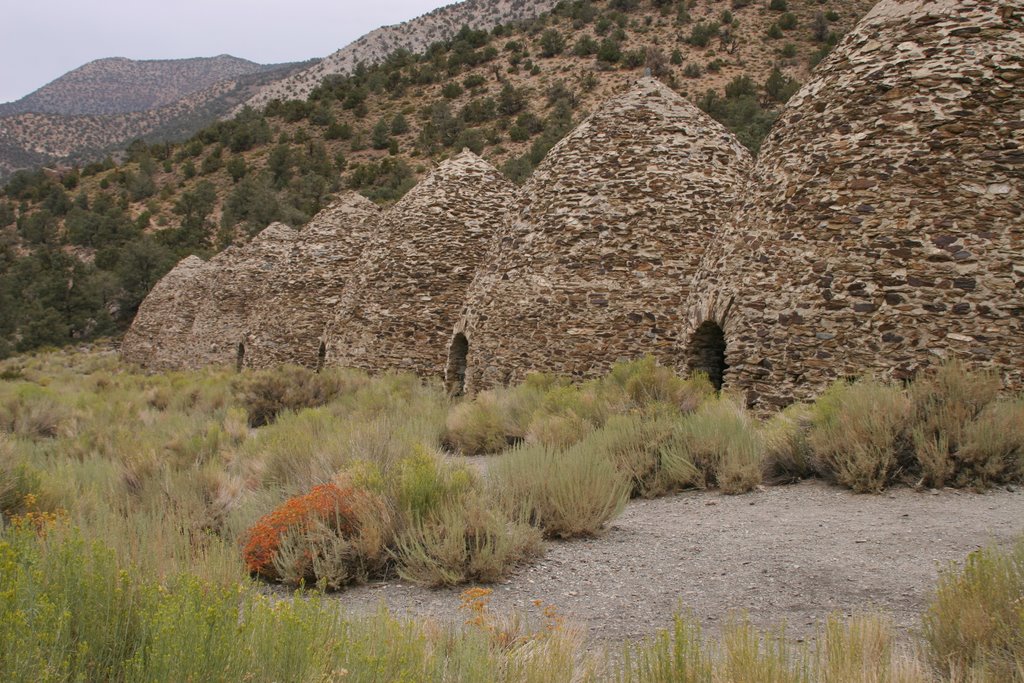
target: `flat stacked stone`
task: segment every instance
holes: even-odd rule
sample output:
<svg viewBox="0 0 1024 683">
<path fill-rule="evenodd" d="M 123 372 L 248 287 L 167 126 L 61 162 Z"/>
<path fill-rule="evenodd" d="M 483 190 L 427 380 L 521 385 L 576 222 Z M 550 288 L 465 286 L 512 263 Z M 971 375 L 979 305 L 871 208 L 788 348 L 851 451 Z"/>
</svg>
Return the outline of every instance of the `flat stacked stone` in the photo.
<svg viewBox="0 0 1024 683">
<path fill-rule="evenodd" d="M 187 365 L 185 358 L 191 353 L 186 341 L 192 328 L 199 302 L 194 293 L 196 285 L 207 276 L 209 265 L 197 256 L 188 256 L 182 260 L 155 285 L 140 306 L 133 322 L 123 339 L 121 353 L 123 359 L 149 369 L 158 370 L 174 369 Z"/>
<path fill-rule="evenodd" d="M 315 368 L 322 363 L 323 336 L 325 327 L 340 303 L 341 295 L 364 248 L 375 232 L 380 215 L 379 207 L 360 195 L 349 192 L 316 215 L 291 243 L 290 254 L 278 262 L 278 268 L 267 278 L 267 295 L 254 302 L 254 324 L 246 357 L 246 366 L 260 368 L 289 363 Z"/>
<path fill-rule="evenodd" d="M 607 102 L 554 148 L 522 190 L 520 202 L 469 292 L 464 315 L 456 327 L 454 341 L 468 344 L 467 391 L 520 380 L 530 371 L 550 371 L 581 379 L 603 375 L 616 360 L 652 354 L 669 366 L 684 369 L 685 359 L 683 331 L 690 285 L 706 249 L 717 239 L 733 210 L 737 190 L 753 165 L 749 154 L 728 130 L 658 81 L 645 77 L 627 92 Z M 452 379 L 460 360 L 453 358 Z"/>
<path fill-rule="evenodd" d="M 211 259 L 205 277 L 195 283 L 191 293 L 199 302 L 192 328 L 186 342 L 188 354 L 183 360 L 181 367 L 193 368 L 211 365 L 244 365 L 252 333 L 263 310 L 261 302 L 270 296 L 269 286 L 271 277 L 291 254 L 297 232 L 282 223 L 273 223 L 244 245 L 230 247 Z"/>
<path fill-rule="evenodd" d="M 514 186 L 494 168 L 467 150 L 444 162 L 381 217 L 379 228 L 354 270 L 359 274 L 347 285 L 327 333 L 327 364 L 376 370 L 398 369 L 438 378 L 443 376 L 452 327 L 458 319 L 467 289 L 517 192 Z"/>
<path fill-rule="evenodd" d="M 724 329 L 727 345 L 726 385 L 746 390 L 750 404 L 768 409 L 815 396 L 833 379 L 875 373 L 901 380 L 944 358 L 957 357 L 973 365 L 999 369 L 1008 389 L 1024 389 L 1024 48 L 1024 4 L 1019 0 L 984 2 L 972 0 L 883 0 L 853 30 L 791 101 L 764 145 L 731 233 L 707 259 L 698 281 L 688 329 L 712 319 Z"/>
</svg>

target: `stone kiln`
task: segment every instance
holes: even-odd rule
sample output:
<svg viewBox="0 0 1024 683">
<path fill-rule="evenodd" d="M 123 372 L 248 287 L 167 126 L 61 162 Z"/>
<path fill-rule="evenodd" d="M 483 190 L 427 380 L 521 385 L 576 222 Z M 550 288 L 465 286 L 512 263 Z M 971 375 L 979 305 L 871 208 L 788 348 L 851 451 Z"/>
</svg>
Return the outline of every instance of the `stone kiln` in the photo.
<svg viewBox="0 0 1024 683">
<path fill-rule="evenodd" d="M 515 187 L 495 169 L 473 153 L 466 151 L 444 162 L 382 217 L 378 232 L 354 270 L 356 274 L 345 290 L 327 335 L 327 363 L 369 369 L 399 369 L 440 378 L 444 370 L 451 330 L 459 315 L 471 281 L 516 194 Z"/>
<path fill-rule="evenodd" d="M 519 380 L 531 371 L 544 370 L 580 378 L 602 375 L 617 359 L 653 354 L 666 364 L 683 370 L 685 358 L 682 331 L 691 282 L 704 252 L 724 228 L 752 162 L 746 149 L 722 126 L 660 82 L 646 77 L 624 94 L 607 102 L 556 146 L 522 189 L 520 202 L 470 290 L 463 318 L 456 327 L 448 380 L 454 392 L 461 390 L 463 371 L 468 391 Z"/>
<path fill-rule="evenodd" d="M 262 310 L 261 302 L 269 296 L 268 286 L 271 276 L 291 252 L 297 233 L 286 225 L 276 223 L 267 227 L 248 243 L 240 247 L 230 247 L 211 259 L 205 277 L 194 283 L 192 294 L 199 301 L 193 325 L 184 345 L 185 354 L 177 366 L 191 368 L 220 364 L 244 365 L 251 334 Z"/>
<path fill-rule="evenodd" d="M 209 265 L 197 256 L 188 256 L 182 260 L 157 283 L 140 306 L 131 327 L 125 335 L 121 348 L 122 357 L 126 360 L 154 370 L 174 369 L 187 365 L 186 359 L 192 354 L 187 343 L 199 304 L 199 299 L 196 295 L 199 284 L 209 275 Z"/>
<path fill-rule="evenodd" d="M 349 282 L 355 265 L 376 230 L 380 214 L 379 207 L 360 195 L 349 192 L 316 215 L 291 243 L 291 249 L 269 276 L 266 285 L 266 295 L 254 302 L 253 326 L 245 359 L 246 366 L 260 368 L 289 363 L 315 368 L 322 364 L 325 350 L 323 336 L 324 328 L 338 305 L 345 285 Z"/>
<path fill-rule="evenodd" d="M 768 409 L 817 395 L 834 378 L 877 373 L 904 380 L 925 366 L 955 355 L 973 365 L 998 367 L 1008 388 L 1024 389 L 1024 28 L 1021 2 L 934 1 L 883 1 L 848 35 L 789 104 L 762 148 L 743 204 L 727 232 L 708 255 L 694 289 L 689 330 L 709 321 L 723 328 L 727 349 L 726 385 L 746 391 L 750 404 Z"/>
<path fill-rule="evenodd" d="M 124 358 L 157 369 L 222 363 L 261 367 L 284 362 L 408 370 L 433 378 L 445 371 L 452 394 L 517 381 L 533 370 L 585 378 L 601 375 L 618 359 L 650 354 L 679 371 L 703 369 L 717 385 L 745 392 L 749 404 L 763 412 L 816 395 L 836 378 L 878 373 L 901 380 L 948 356 L 1000 371 L 1007 389 L 1024 390 L 1024 0 L 882 0 L 843 41 L 787 106 L 755 162 L 727 130 L 650 77 L 608 102 L 556 146 L 519 194 L 495 169 L 467 151 L 444 163 L 382 217 L 364 200 L 350 195 L 318 216 L 302 234 L 274 224 L 243 248 L 230 248 L 207 263 L 191 256 L 176 266 L 148 296 L 123 344 Z"/>
</svg>

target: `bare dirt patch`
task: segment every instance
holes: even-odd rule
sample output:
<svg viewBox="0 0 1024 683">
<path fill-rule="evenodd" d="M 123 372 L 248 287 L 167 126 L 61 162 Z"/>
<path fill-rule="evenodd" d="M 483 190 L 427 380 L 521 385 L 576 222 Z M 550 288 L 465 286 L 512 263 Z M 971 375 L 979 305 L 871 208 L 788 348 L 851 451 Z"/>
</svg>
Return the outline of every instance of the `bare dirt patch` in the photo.
<svg viewBox="0 0 1024 683">
<path fill-rule="evenodd" d="M 531 610 L 533 599 L 556 605 L 569 619 L 584 625 L 593 641 L 611 643 L 637 639 L 669 625 L 677 609 L 689 610 L 713 633 L 730 612 L 746 611 L 753 623 L 766 628 L 785 622 L 792 638 L 812 637 L 817 623 L 830 613 L 851 614 L 877 610 L 891 615 L 904 635 L 917 627 L 940 568 L 989 542 L 1006 543 L 1024 533 L 1024 491 L 1001 489 L 982 494 L 949 490 L 932 493 L 898 489 L 879 495 L 857 495 L 816 481 L 738 496 L 694 492 L 648 501 L 634 501 L 600 538 L 551 543 L 542 559 L 493 587 L 492 609 L 499 614 L 514 609 Z M 357 587 L 336 595 L 343 608 L 356 612 L 375 609 L 383 602 L 396 613 L 444 620 L 458 617 L 459 594 L 466 588 L 430 590 L 394 580 Z"/>
</svg>

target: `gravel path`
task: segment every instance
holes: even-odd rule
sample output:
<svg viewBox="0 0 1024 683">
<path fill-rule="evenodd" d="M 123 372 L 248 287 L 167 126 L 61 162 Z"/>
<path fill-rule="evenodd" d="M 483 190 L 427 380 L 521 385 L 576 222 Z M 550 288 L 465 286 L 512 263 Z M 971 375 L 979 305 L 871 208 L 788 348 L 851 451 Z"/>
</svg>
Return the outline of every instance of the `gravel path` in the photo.
<svg viewBox="0 0 1024 683">
<path fill-rule="evenodd" d="M 752 622 L 765 628 L 784 622 L 791 637 L 813 637 L 816 622 L 832 612 L 847 614 L 878 610 L 892 615 L 903 634 L 916 628 L 939 568 L 990 542 L 1007 543 L 1024 532 L 1024 491 L 999 489 L 983 494 L 961 491 L 917 492 L 901 488 L 879 495 L 858 495 L 818 482 L 806 482 L 739 496 L 694 492 L 648 501 L 633 501 L 599 538 L 548 544 L 546 555 L 493 587 L 492 610 L 499 614 L 514 608 L 533 611 L 532 600 L 553 604 L 572 621 L 585 625 L 593 642 L 615 643 L 640 638 L 669 625 L 678 606 L 690 610 L 713 633 L 731 611 L 747 611 Z M 375 610 L 383 600 L 394 612 L 441 619 L 456 618 L 462 589 L 430 590 L 394 581 L 365 585 L 337 594 L 338 602 L 350 611 Z"/>
</svg>

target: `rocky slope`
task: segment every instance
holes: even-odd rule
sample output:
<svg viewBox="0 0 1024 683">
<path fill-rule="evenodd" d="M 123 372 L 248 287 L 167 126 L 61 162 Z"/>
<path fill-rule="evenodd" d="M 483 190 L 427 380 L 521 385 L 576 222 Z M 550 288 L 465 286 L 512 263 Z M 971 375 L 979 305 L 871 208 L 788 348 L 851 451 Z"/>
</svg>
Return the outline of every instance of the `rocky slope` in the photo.
<svg viewBox="0 0 1024 683">
<path fill-rule="evenodd" d="M 304 99 L 328 75 L 350 73 L 359 63 L 372 64 L 380 62 L 388 55 L 399 49 L 421 52 L 434 42 L 451 39 L 464 25 L 474 29 L 490 30 L 497 25 L 514 21 L 533 18 L 551 9 L 557 4 L 557 0 L 465 0 L 436 10 L 409 21 L 376 29 L 323 59 L 316 64 L 287 78 L 270 84 L 262 89 L 245 104 L 255 107 L 263 106 L 274 99 Z"/>
<path fill-rule="evenodd" d="M 217 57 L 176 60 L 135 61 L 121 58 L 97 60 L 68 73 L 18 101 L 0 105 L 0 179 L 20 168 L 58 163 L 75 163 L 90 160 L 122 147 L 136 138 L 151 140 L 184 137 L 224 115 L 271 81 L 284 77 L 308 64 L 262 65 L 225 55 Z"/>
<path fill-rule="evenodd" d="M 224 81 L 274 68 L 228 55 L 214 57 L 171 60 L 134 60 L 118 57 L 95 60 L 67 73 L 17 101 L 0 105 L 0 116 L 25 113 L 80 115 L 113 114 L 146 111 L 169 105 L 187 96 Z"/>
</svg>

